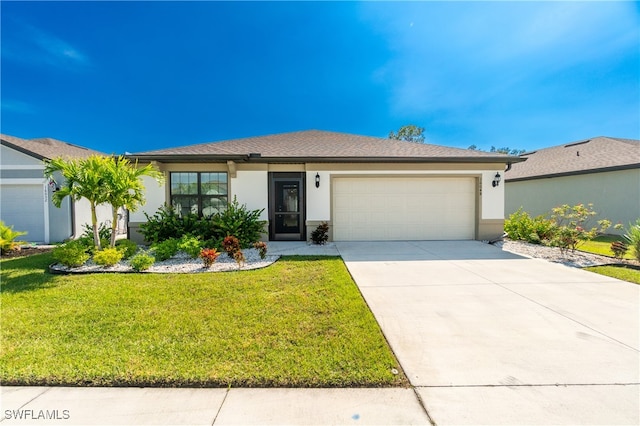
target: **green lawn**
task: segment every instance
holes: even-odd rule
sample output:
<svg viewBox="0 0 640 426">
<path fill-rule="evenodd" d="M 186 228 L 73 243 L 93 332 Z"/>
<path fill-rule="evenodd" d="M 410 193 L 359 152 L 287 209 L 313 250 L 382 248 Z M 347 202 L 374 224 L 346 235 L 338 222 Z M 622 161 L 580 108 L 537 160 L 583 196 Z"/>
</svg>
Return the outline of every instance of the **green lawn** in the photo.
<svg viewBox="0 0 640 426">
<path fill-rule="evenodd" d="M 640 284 L 640 270 L 635 269 L 627 267 L 620 265 L 610 265 L 604 266 L 588 267 L 583 269 L 593 272 L 633 283 Z"/>
<path fill-rule="evenodd" d="M 403 386 L 408 383 L 402 374 L 394 375 L 391 370 L 400 368 L 377 324 L 340 258 L 285 257 L 268 268 L 252 271 L 192 274 L 124 274 L 54 275 L 44 272 L 52 257 L 44 254 L 1 261 L 0 380 L 5 385 L 176 386 L 287 386 L 307 387 L 346 386 Z"/>
<path fill-rule="evenodd" d="M 578 246 L 577 250 L 591 253 L 613 257 L 613 253 L 610 249 L 611 243 L 615 241 L 620 241 L 624 239 L 620 236 L 608 235 L 603 235 L 597 237 L 594 239 L 581 244 Z M 630 248 L 627 252 L 624 257 L 626 259 L 634 259 L 633 250 Z"/>
</svg>

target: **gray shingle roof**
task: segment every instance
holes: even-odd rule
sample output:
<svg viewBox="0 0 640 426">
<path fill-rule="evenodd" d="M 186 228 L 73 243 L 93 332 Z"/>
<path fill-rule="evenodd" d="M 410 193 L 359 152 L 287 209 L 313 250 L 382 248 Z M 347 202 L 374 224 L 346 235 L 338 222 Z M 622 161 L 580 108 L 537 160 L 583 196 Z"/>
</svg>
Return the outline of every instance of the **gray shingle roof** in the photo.
<svg viewBox="0 0 640 426">
<path fill-rule="evenodd" d="M 50 138 L 24 139 L 7 135 L 0 134 L 0 143 L 23 153 L 39 159 L 51 159 L 59 157 L 68 158 L 85 158 L 94 155 L 106 155 L 100 152 L 61 141 Z"/>
<path fill-rule="evenodd" d="M 602 136 L 543 149 L 523 154 L 522 157 L 528 159 L 524 162 L 513 164 L 512 169 L 505 173 L 505 181 L 511 181 L 533 179 L 537 178 L 588 173 L 619 169 L 640 167 L 640 140 L 605 137 Z"/>
<path fill-rule="evenodd" d="M 264 161 L 272 160 L 291 161 L 296 159 L 310 161 L 354 160 L 367 161 L 402 159 L 435 159 L 465 161 L 486 161 L 507 162 L 515 159 L 506 155 L 428 144 L 424 144 L 334 132 L 314 130 L 302 131 L 199 144 L 130 154 L 139 159 L 175 161 L 190 159 L 212 160 L 237 157 L 247 158 L 251 153 L 259 154 Z"/>
</svg>

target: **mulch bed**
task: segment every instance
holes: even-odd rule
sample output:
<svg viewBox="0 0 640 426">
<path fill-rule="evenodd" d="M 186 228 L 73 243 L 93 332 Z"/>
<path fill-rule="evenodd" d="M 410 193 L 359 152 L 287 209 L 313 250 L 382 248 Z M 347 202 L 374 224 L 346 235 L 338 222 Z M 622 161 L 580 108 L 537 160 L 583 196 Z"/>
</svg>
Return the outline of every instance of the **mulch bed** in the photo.
<svg viewBox="0 0 640 426">
<path fill-rule="evenodd" d="M 26 247 L 17 250 L 13 250 L 9 252 L 3 253 L 1 254 L 1 258 L 11 258 L 28 256 L 47 253 L 53 250 L 50 248 Z"/>
</svg>

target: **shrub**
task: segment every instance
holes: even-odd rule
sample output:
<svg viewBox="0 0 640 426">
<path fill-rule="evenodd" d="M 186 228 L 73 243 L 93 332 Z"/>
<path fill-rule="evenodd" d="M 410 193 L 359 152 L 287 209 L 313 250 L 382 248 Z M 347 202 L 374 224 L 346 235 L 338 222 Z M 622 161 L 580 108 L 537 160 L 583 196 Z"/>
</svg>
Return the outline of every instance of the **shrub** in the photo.
<svg viewBox="0 0 640 426">
<path fill-rule="evenodd" d="M 610 248 L 615 258 L 621 259 L 625 255 L 628 250 L 628 246 L 625 242 L 621 241 L 615 241 L 611 243 L 611 247 Z"/>
<path fill-rule="evenodd" d="M 236 262 L 237 262 L 238 266 L 238 268 L 241 268 L 244 264 L 246 260 L 244 253 L 240 250 L 239 250 L 233 254 L 233 257 Z"/>
<path fill-rule="evenodd" d="M 258 250 L 260 258 L 263 259 L 265 259 L 267 252 L 267 246 L 265 242 L 260 241 L 254 243 L 254 248 Z"/>
<path fill-rule="evenodd" d="M 116 240 L 115 247 L 123 251 L 123 258 L 128 259 L 134 255 L 138 250 L 138 245 L 134 242 L 128 239 Z"/>
<path fill-rule="evenodd" d="M 214 248 L 211 249 L 207 248 L 203 248 L 200 253 L 199 255 L 202 260 L 203 260 L 205 268 L 206 267 L 211 267 L 215 262 L 220 253 Z"/>
<path fill-rule="evenodd" d="M 130 264 L 133 270 L 137 272 L 145 271 L 151 267 L 155 262 L 155 258 L 146 252 L 140 252 L 132 257 L 130 260 Z"/>
<path fill-rule="evenodd" d="M 235 254 L 236 253 L 241 250 L 240 244 L 238 239 L 237 237 L 228 235 L 230 236 L 225 237 L 222 243 L 223 249 L 225 250 L 229 257 L 233 258 Z"/>
<path fill-rule="evenodd" d="M 123 251 L 116 248 L 109 247 L 98 251 L 94 254 L 93 259 L 96 264 L 103 266 L 112 266 L 117 264 L 123 257 Z"/>
<path fill-rule="evenodd" d="M 111 229 L 104 223 L 100 223 L 98 227 L 98 235 L 101 240 L 110 240 L 111 234 Z M 86 223 L 82 226 L 83 232 L 79 238 L 90 238 L 93 242 L 93 229 L 91 225 Z"/>
<path fill-rule="evenodd" d="M 151 246 L 157 260 L 161 261 L 166 260 L 174 256 L 178 251 L 178 245 L 179 241 L 175 238 L 171 238 Z"/>
<path fill-rule="evenodd" d="M 311 235 L 311 239 L 314 244 L 324 245 L 328 240 L 328 236 L 329 226 L 327 222 L 323 222 L 318 225 L 316 229 L 312 231 Z"/>
<path fill-rule="evenodd" d="M 521 208 L 508 217 L 505 221 L 504 230 L 512 240 L 521 240 L 536 244 L 544 244 L 553 238 L 555 231 L 555 227 L 554 222 L 542 216 L 531 218 L 529 214 Z"/>
<path fill-rule="evenodd" d="M 165 204 L 151 217 L 145 213 L 147 222 L 140 225 L 140 230 L 146 241 L 153 244 L 162 242 L 172 238 L 180 238 L 185 235 L 200 235 L 203 228 L 202 220 L 196 214 L 191 214 L 180 216 L 172 206 Z"/>
<path fill-rule="evenodd" d="M 12 226 L 7 226 L 4 222 L 0 220 L 0 253 L 4 253 L 15 250 L 19 249 L 22 245 L 26 244 L 25 242 L 17 241 L 16 240 L 17 237 L 28 234 L 27 232 L 21 231 L 14 231 Z"/>
<path fill-rule="evenodd" d="M 90 255 L 87 251 L 87 247 L 79 240 L 73 240 L 57 247 L 53 249 L 52 254 L 53 258 L 67 267 L 78 267 L 84 264 L 90 257 Z"/>
<path fill-rule="evenodd" d="M 634 223 L 630 223 L 629 227 L 624 236 L 625 239 L 629 244 L 633 250 L 633 254 L 636 259 L 640 261 L 640 218 Z"/>
<path fill-rule="evenodd" d="M 214 234 L 229 235 L 233 235 L 239 240 L 240 248 L 249 248 L 253 242 L 258 241 L 263 233 L 266 222 L 259 219 L 264 209 L 251 211 L 247 209 L 246 205 L 239 205 L 235 197 L 233 202 L 229 203 L 224 211 L 216 214 L 211 217 L 211 225 L 215 231 Z"/>
<path fill-rule="evenodd" d="M 178 242 L 178 250 L 182 250 L 193 258 L 197 258 L 200 254 L 202 247 L 202 243 L 198 238 L 188 235 L 184 235 Z"/>
<path fill-rule="evenodd" d="M 588 241 L 605 232 L 611 226 L 611 222 L 606 219 L 597 221 L 598 226 L 589 228 L 590 219 L 597 214 L 593 209 L 593 205 L 578 204 L 574 206 L 570 206 L 566 204 L 552 209 L 551 219 L 555 222 L 555 231 L 549 245 L 559 247 L 563 252 L 569 250 L 573 251 L 583 242 Z"/>
</svg>

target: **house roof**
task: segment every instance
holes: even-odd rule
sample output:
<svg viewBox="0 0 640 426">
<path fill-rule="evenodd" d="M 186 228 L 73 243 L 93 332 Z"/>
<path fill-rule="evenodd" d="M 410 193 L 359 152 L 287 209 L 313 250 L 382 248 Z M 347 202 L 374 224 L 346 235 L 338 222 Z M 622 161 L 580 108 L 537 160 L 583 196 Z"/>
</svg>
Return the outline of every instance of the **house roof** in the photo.
<svg viewBox="0 0 640 426">
<path fill-rule="evenodd" d="M 636 168 L 640 167 L 640 140 L 626 139 L 600 136 L 594 138 L 542 149 L 522 154 L 527 161 L 515 164 L 505 174 L 505 181 L 514 181 L 582 174 Z"/>
<path fill-rule="evenodd" d="M 518 158 L 500 154 L 441 146 L 334 132 L 314 130 L 302 131 L 206 143 L 131 154 L 130 157 L 151 161 L 178 162 L 221 161 L 229 160 L 238 161 L 273 162 L 416 162 L 494 162 L 504 163 L 523 160 Z"/>
<path fill-rule="evenodd" d="M 40 160 L 58 158 L 56 157 L 71 158 L 85 158 L 94 155 L 106 155 L 100 152 L 61 141 L 50 138 L 24 139 L 7 135 L 0 134 L 0 144 L 9 147 L 29 156 L 34 157 Z"/>
</svg>

